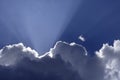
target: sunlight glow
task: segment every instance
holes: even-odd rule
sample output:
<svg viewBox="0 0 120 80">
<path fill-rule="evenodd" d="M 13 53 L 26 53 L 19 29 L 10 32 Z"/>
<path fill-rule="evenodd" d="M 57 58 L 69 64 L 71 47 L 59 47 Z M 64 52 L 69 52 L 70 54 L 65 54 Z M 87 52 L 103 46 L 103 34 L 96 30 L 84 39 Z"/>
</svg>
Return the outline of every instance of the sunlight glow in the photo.
<svg viewBox="0 0 120 80">
<path fill-rule="evenodd" d="M 2 14 L 0 16 L 2 20 L 6 25 L 9 30 L 19 41 L 21 37 L 25 39 L 27 41 L 32 43 L 34 49 L 38 51 L 39 53 L 43 53 L 47 51 L 45 50 L 49 50 L 49 49 L 56 41 L 62 33 L 68 24 L 69 22 L 72 18 L 77 9 L 80 4 L 81 0 L 48 0 L 50 1 L 46 0 L 25 0 L 27 1 L 22 0 L 18 1 L 12 0 L 11 1 L 7 0 L 7 2 L 3 0 L 1 4 L 5 4 L 1 5 L 4 10 Z"/>
</svg>

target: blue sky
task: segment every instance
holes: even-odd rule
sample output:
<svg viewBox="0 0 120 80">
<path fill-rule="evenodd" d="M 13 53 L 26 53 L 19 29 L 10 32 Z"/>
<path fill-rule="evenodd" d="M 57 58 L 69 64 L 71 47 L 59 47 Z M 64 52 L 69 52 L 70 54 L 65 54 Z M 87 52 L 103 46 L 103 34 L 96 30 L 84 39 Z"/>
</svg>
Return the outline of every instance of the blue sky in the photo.
<svg viewBox="0 0 120 80">
<path fill-rule="evenodd" d="M 78 43 L 82 44 L 87 48 L 90 53 L 92 53 L 96 50 L 100 48 L 102 43 L 107 43 L 107 42 L 111 44 L 112 43 L 114 39 L 119 39 L 120 37 L 120 4 L 119 6 L 120 2 L 119 0 L 114 1 L 112 0 L 84 0 L 82 4 L 78 8 L 76 13 L 67 27 L 60 39 L 71 42 L 72 41 L 76 41 Z M 76 38 L 81 34 L 86 38 L 86 42 L 82 43 Z"/>
<path fill-rule="evenodd" d="M 4 45 L 9 44 L 22 42 L 26 45 L 31 47 L 35 49 L 41 53 L 48 51 L 58 40 L 60 40 L 68 42 L 75 42 L 83 45 L 87 48 L 88 52 L 92 53 L 98 49 L 103 45 L 100 44 L 108 42 L 110 43 L 115 39 L 119 39 L 120 33 L 119 35 L 120 25 L 120 4 L 119 6 L 120 1 L 118 0 L 115 1 L 111 0 L 60 0 L 54 1 L 56 0 L 49 0 L 51 1 L 45 0 L 25 0 L 27 1 L 21 0 L 10 0 L 12 1 L 6 0 L 1 0 L 0 3 L 0 38 L 1 36 L 0 43 L 0 45 L 1 49 Z M 86 41 L 82 42 L 78 39 L 79 35 L 83 35 L 86 39 Z"/>
<path fill-rule="evenodd" d="M 0 31 L 1 29 L 0 33 L 1 41 L 0 39 L 1 47 L 7 44 L 17 43 L 22 42 L 27 45 L 30 46 L 38 51 L 42 53 L 47 51 L 54 45 L 56 41 L 60 36 L 73 16 L 76 11 L 76 10 L 80 4 L 81 1 L 77 0 L 61 0 L 59 1 L 53 0 L 47 1 L 49 0 L 25 0 L 27 1 L 21 0 L 10 0 L 12 1 L 6 0 L 1 0 L 0 3 Z"/>
</svg>

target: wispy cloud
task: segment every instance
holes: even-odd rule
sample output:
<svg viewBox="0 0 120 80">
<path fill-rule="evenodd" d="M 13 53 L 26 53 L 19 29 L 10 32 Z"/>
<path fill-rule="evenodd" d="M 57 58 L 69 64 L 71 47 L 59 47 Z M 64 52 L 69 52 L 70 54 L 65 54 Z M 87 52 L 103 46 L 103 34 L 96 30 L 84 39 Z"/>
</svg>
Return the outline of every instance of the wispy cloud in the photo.
<svg viewBox="0 0 120 80">
<path fill-rule="evenodd" d="M 81 35 L 77 38 L 80 40 L 84 42 L 86 41 L 84 37 L 82 36 L 84 35 Z"/>
</svg>

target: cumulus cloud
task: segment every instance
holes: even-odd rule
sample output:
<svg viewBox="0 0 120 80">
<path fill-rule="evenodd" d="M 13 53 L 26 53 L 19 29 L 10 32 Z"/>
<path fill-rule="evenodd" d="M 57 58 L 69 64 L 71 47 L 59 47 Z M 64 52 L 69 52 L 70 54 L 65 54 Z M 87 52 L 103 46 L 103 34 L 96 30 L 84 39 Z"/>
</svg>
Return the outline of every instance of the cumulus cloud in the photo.
<svg viewBox="0 0 120 80">
<path fill-rule="evenodd" d="M 113 44 L 114 45 L 104 44 L 103 43 L 103 47 L 97 52 L 96 53 L 99 58 L 101 58 L 102 63 L 103 62 L 105 70 L 104 69 L 105 73 L 104 76 L 105 74 L 104 79 L 107 80 L 119 80 L 120 78 L 120 40 L 115 40 Z"/>
<path fill-rule="evenodd" d="M 4 47 L 4 48 L 0 50 L 0 65 L 7 66 L 11 66 L 15 64 L 25 57 L 27 57 L 32 60 L 39 58 L 40 58 L 38 54 L 34 49 L 33 51 L 30 47 L 26 47 L 21 43 L 18 44 L 8 45 Z"/>
<path fill-rule="evenodd" d="M 50 56 L 50 52 L 48 52 L 43 55 L 39 55 L 36 51 L 31 49 L 32 48 L 26 47 L 21 43 L 18 44 L 15 44 L 6 46 L 2 49 L 0 51 L 0 80 L 80 80 L 80 78 L 77 71 L 73 70 L 71 65 L 70 63 L 66 63 L 65 61 L 61 59 L 61 57 L 57 55 L 53 57 Z"/>
<path fill-rule="evenodd" d="M 97 50 L 96 55 L 91 57 L 92 56 L 87 55 L 87 51 L 86 48 L 81 45 L 74 43 L 68 43 L 60 41 L 57 42 L 54 47 L 50 49 L 51 50 L 43 55 L 39 55 L 39 53 L 32 49 L 28 47 L 25 47 L 22 43 L 10 45 L 6 46 L 0 50 L 0 80 L 44 80 L 119 80 L 120 78 L 120 70 L 119 66 L 120 62 L 119 63 L 120 57 L 120 42 L 119 40 L 115 40 L 117 41 L 114 41 L 113 45 L 105 44 L 104 43 L 102 47 L 98 52 Z"/>
<path fill-rule="evenodd" d="M 80 77 L 81 77 L 81 80 L 101 80 L 103 79 L 102 75 L 103 73 L 103 69 L 100 62 L 99 61 L 96 56 L 91 58 L 91 57 L 87 55 L 87 50 L 81 45 L 75 43 L 71 43 L 69 44 L 65 42 L 60 42 L 62 41 L 58 42 L 57 42 L 55 46 L 52 50 L 52 53 L 55 54 L 59 54 L 64 61 L 69 63 L 71 64 L 73 69 L 78 72 Z"/>
</svg>

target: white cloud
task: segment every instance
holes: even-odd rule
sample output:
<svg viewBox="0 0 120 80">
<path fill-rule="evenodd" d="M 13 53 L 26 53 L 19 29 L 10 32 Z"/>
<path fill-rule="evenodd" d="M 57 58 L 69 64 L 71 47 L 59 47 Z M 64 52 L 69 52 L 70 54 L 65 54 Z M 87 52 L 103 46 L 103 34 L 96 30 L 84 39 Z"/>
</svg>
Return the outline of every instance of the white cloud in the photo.
<svg viewBox="0 0 120 80">
<path fill-rule="evenodd" d="M 39 58 L 40 58 L 38 53 L 34 50 L 29 47 L 26 47 L 21 43 L 18 44 L 8 45 L 4 47 L 4 48 L 0 50 L 0 65 L 10 66 L 15 64 L 25 57 L 27 57 L 31 59 L 32 60 Z"/>
<path fill-rule="evenodd" d="M 85 42 L 85 38 L 81 35 L 77 38 L 80 40 L 84 42 Z"/>
<path fill-rule="evenodd" d="M 57 54 L 61 56 L 62 60 L 71 64 L 74 70 L 78 71 L 79 75 L 82 79 L 83 80 L 101 80 L 104 78 L 102 77 L 103 71 L 103 67 L 101 66 L 101 62 L 98 61 L 100 60 L 96 58 L 98 57 L 92 57 L 92 58 L 87 55 L 87 51 L 86 51 L 85 47 L 84 47 L 81 45 L 74 43 L 74 42 L 69 44 L 65 42 L 60 42 L 62 41 L 58 42 L 57 42 L 55 46 L 52 50 L 52 53 L 56 55 L 57 55 Z M 96 63 L 100 62 L 99 63 L 99 64 Z M 95 73 L 90 73 L 93 72 Z"/>
<path fill-rule="evenodd" d="M 101 58 L 102 63 L 103 62 L 105 70 L 104 69 L 105 73 L 104 76 L 105 80 L 119 80 L 120 78 L 120 40 L 115 40 L 113 46 L 112 46 L 108 44 L 104 44 L 102 48 L 97 52 L 96 53 L 99 58 Z"/>
<path fill-rule="evenodd" d="M 40 80 L 40 79 L 45 80 L 51 80 L 49 79 L 56 80 L 119 80 L 120 78 L 120 67 L 119 69 L 120 63 L 120 40 L 115 40 L 112 46 L 108 44 L 103 44 L 102 48 L 98 51 L 97 51 L 95 56 L 91 57 L 92 56 L 87 55 L 87 50 L 81 45 L 74 43 L 75 42 L 68 44 L 70 43 L 63 42 L 61 41 L 57 42 L 55 46 L 48 52 L 41 56 L 34 50 L 28 47 L 26 47 L 21 43 L 17 44 L 9 45 L 0 50 L 0 71 L 0 75 L 4 72 L 8 78 L 3 76 L 4 78 L 1 78 L 2 76 L 0 76 L 1 79 L 9 80 L 9 76 L 10 78 L 12 75 L 13 79 L 18 79 L 18 77 L 22 78 L 22 80 L 28 80 L 26 79 L 33 80 L 32 78 Z M 8 69 L 7 71 L 6 68 L 11 66 L 14 67 L 14 71 L 10 67 L 10 73 Z M 5 67 L 6 67 L 5 70 L 4 68 Z M 32 76 L 35 75 L 37 76 Z M 21 75 L 22 73 L 22 77 Z"/>
<path fill-rule="evenodd" d="M 14 79 L 15 80 L 46 80 L 76 80 L 80 79 L 80 78 L 77 71 L 74 71 L 71 66 L 59 57 L 58 56 L 54 54 L 55 57 L 50 56 L 50 52 L 48 52 L 43 55 L 39 56 L 39 55 L 36 51 L 31 49 L 32 48 L 26 47 L 21 43 L 17 44 L 15 44 L 6 46 L 2 49 L 0 51 L 0 80 L 8 80 L 12 78 L 12 80 Z M 4 73 L 6 74 L 4 75 L 8 77 L 1 76 L 2 73 Z M 51 48 L 51 55 L 53 55 L 52 50 Z M 8 68 L 11 67 L 13 68 Z M 19 77 L 21 78 L 18 78 Z"/>
</svg>

